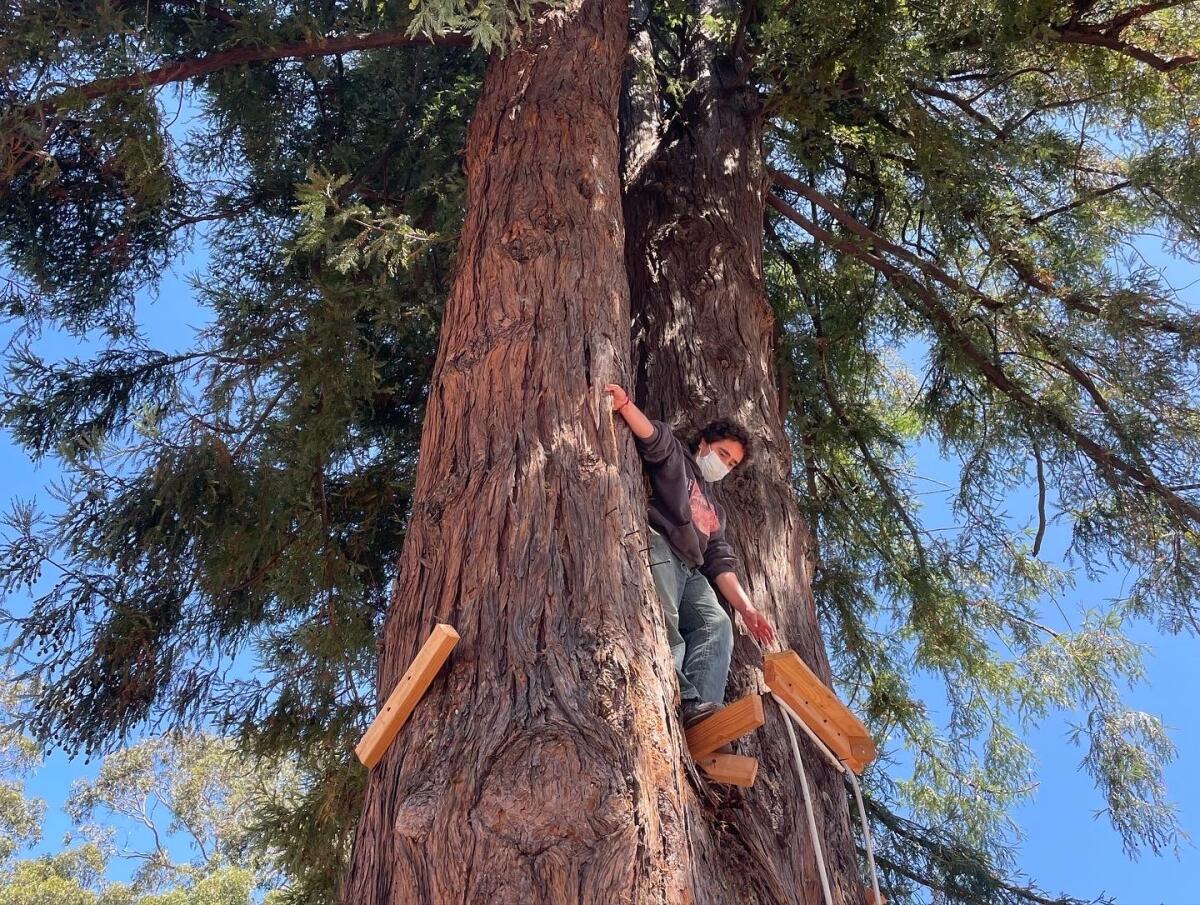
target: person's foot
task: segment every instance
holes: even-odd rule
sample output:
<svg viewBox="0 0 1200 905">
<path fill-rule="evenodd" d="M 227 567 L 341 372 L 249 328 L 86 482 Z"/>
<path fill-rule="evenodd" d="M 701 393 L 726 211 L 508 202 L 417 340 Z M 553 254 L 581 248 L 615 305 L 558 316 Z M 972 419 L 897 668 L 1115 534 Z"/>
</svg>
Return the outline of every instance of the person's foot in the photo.
<svg viewBox="0 0 1200 905">
<path fill-rule="evenodd" d="M 681 702 L 680 715 L 685 728 L 690 728 L 703 720 L 719 711 L 722 707 L 714 703 L 702 701 L 698 699 L 688 699 Z"/>
<path fill-rule="evenodd" d="M 723 705 L 689 698 L 681 703 L 680 714 L 685 730 L 694 726 L 723 709 Z M 727 743 L 713 753 L 731 754 L 735 752 L 731 743 Z"/>
</svg>

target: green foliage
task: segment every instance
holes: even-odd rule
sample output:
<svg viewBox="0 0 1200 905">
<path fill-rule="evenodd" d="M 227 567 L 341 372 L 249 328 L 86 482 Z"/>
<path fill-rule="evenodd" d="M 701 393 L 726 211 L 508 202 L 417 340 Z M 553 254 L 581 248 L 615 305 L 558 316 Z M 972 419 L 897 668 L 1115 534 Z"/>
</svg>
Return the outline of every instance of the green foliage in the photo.
<svg viewBox="0 0 1200 905">
<path fill-rule="evenodd" d="M 36 768 L 40 760 L 40 753 L 35 742 L 10 726 L 20 706 L 21 689 L 13 683 L 0 683 L 0 868 L 9 866 L 15 854 L 23 848 L 37 844 L 41 838 L 41 828 L 45 813 L 45 803 L 38 799 L 30 799 L 25 794 L 24 777 Z"/>
<path fill-rule="evenodd" d="M 6 905 L 100 905 L 101 899 L 90 887 L 96 884 L 106 860 L 98 846 L 88 844 L 62 853 L 19 862 L 0 883 L 0 901 Z"/>
<path fill-rule="evenodd" d="M 87 844 L 64 852 L 19 862 L 12 871 L 0 879 L 0 902 L 4 905 L 251 905 L 254 901 L 255 879 L 253 873 L 243 868 L 226 867 L 208 872 L 183 886 L 157 893 L 139 893 L 126 884 L 104 883 L 100 878 L 109 858 L 97 845 Z M 271 892 L 262 901 L 268 905 L 277 905 L 279 893 Z"/>
<path fill-rule="evenodd" d="M 22 723 L 42 744 L 101 753 L 145 724 L 222 727 L 264 756 L 296 754 L 296 789 L 262 799 L 272 816 L 264 835 L 285 827 L 295 847 L 280 855 L 271 838 L 260 847 L 292 872 L 291 897 L 331 888 L 342 867 L 362 791 L 361 769 L 349 754 L 372 709 L 375 646 L 406 515 L 425 393 L 462 210 L 464 183 L 458 160 L 485 60 L 461 50 L 411 47 L 222 69 L 189 83 L 182 96 L 130 92 L 96 102 L 57 100 L 46 122 L 30 120 L 23 107 L 70 85 L 236 47 L 411 27 L 416 20 L 402 5 L 333 4 L 115 4 L 96 8 L 19 4 L 0 38 L 6 130 L 17 124 L 33 157 L 0 159 L 0 186 L 10 232 L 0 237 L 12 279 L 4 299 L 16 334 L 0 404 L 5 425 L 36 457 L 57 456 L 68 469 L 49 506 L 20 503 L 9 516 L 2 585 L 9 596 L 39 587 L 31 608 L 13 622 L 15 648 L 41 651 L 37 702 Z M 184 247 L 198 248 L 205 271 L 194 278 L 194 302 L 209 315 L 190 346 L 169 353 L 152 348 L 138 335 L 130 301 Z M 127 242 L 127 262 L 103 279 L 93 249 L 136 220 L 158 244 Z M 100 340 L 76 360 L 48 361 L 37 350 L 48 331 L 86 334 Z M 108 143 L 85 159 L 53 142 L 69 105 L 69 118 Z M 112 157 L 137 142 L 137 165 L 113 166 Z M 70 165 L 88 170 L 75 181 L 60 175 Z"/>
<path fill-rule="evenodd" d="M 405 272 L 437 237 L 412 226 L 410 217 L 394 211 L 387 205 L 373 207 L 362 200 L 346 203 L 341 197 L 350 179 L 348 175 L 332 178 L 310 173 L 308 182 L 296 187 L 297 209 L 307 222 L 307 228 L 293 245 L 293 254 L 302 259 L 317 255 L 331 269 L 341 276 L 376 271 L 395 279 Z"/>
<path fill-rule="evenodd" d="M 152 830 L 154 849 L 144 853 L 131 882 L 134 890 L 158 890 L 183 879 L 209 875 L 216 867 L 241 864 L 251 847 L 245 826 L 250 803 L 268 795 L 263 778 L 266 774 L 240 759 L 229 742 L 208 735 L 156 737 L 106 756 L 95 779 L 76 781 L 64 808 L 70 818 L 90 838 L 103 839 L 112 825 L 149 820 L 156 824 Z M 183 836 L 196 855 L 194 863 L 175 865 L 166 847 L 167 838 Z M 279 783 L 288 781 L 286 771 L 278 776 Z"/>
<path fill-rule="evenodd" d="M 298 782 L 280 787 L 274 794 L 256 800 L 247 829 L 270 866 L 288 881 L 276 894 L 271 905 L 290 905 L 326 901 L 341 880 L 348 862 L 367 776 L 348 751 L 317 749 L 303 752 L 299 757 Z"/>
<path fill-rule="evenodd" d="M 451 32 L 470 35 L 474 46 L 486 52 L 503 51 L 506 42 L 516 27 L 531 18 L 534 4 L 528 0 L 484 0 L 480 2 L 468 2 L 464 0 L 409 0 L 408 7 L 414 13 L 409 29 L 409 34 L 430 36 Z M 567 6 L 565 0 L 550 0 L 543 5 L 550 8 Z M 373 2 L 385 9 L 394 0 L 364 0 L 369 5 Z"/>
<path fill-rule="evenodd" d="M 883 742 L 913 768 L 869 775 L 891 900 L 1008 903 L 1050 900 L 1011 875 L 1018 832 L 1006 816 L 1036 785 L 1025 728 L 1057 711 L 1072 715 L 1084 762 L 1131 853 L 1171 851 L 1183 837 L 1160 779 L 1174 752 L 1159 722 L 1123 703 L 1125 685 L 1142 679 L 1142 651 L 1125 637 L 1131 619 L 1195 634 L 1200 561 L 1195 474 L 1200 451 L 1200 318 L 1135 253 L 1147 234 L 1163 235 L 1180 255 L 1200 253 L 1197 6 L 983 0 L 731 5 L 668 1 L 646 6 L 664 130 L 686 128 L 710 84 L 695 49 L 714 42 L 734 56 L 720 65 L 746 78 L 739 102 L 762 109 L 776 192 L 801 218 L 770 214 L 764 272 L 779 323 L 798 491 L 821 544 L 815 588 L 840 683 Z M 374 649 L 404 531 L 427 385 L 465 197 L 459 154 L 486 61 L 463 49 L 419 46 L 228 66 L 165 90 L 88 96 L 85 84 L 232 49 L 378 31 L 467 32 L 478 48 L 498 48 L 530 8 L 524 3 L 245 3 L 13 3 L 0 38 L 0 241 L 8 271 L 0 296 L 14 332 L 0 402 L 4 425 L 35 458 L 56 457 L 68 474 L 49 505 L 17 504 L 0 555 L 0 592 L 32 606 L 9 614 L 12 644 L 42 680 L 22 724 L 41 744 L 104 752 L 145 724 L 218 726 L 264 758 L 288 757 L 289 782 L 256 791 L 249 824 L 203 837 L 229 864 L 186 887 L 190 896 L 242 895 L 233 855 L 251 849 L 289 879 L 287 902 L 326 902 L 344 864 L 365 777 L 348 753 L 372 710 Z M 140 335 L 132 302 L 190 247 L 204 260 L 192 294 L 207 320 L 184 349 L 156 349 Z M 104 789 L 77 793 L 78 817 L 143 794 L 132 779 L 168 769 L 153 746 L 115 759 Z M 1118 567 L 1131 573 L 1124 600 L 1072 606 L 1075 578 Z M 84 853 L 19 868 L 88 892 Z M 31 839 L 40 820 L 16 790 L 0 809 L 10 839 Z M 1048 565 L 1041 549 L 1048 524 L 1070 530 L 1069 571 Z M 47 331 L 85 337 L 88 350 L 59 361 L 38 352 Z M 921 479 L 917 461 L 935 454 L 958 464 L 957 487 Z M 146 864 L 144 885 L 174 869 Z M 200 782 L 186 807 L 207 801 Z"/>
<path fill-rule="evenodd" d="M 7 905 L 184 905 L 248 905 L 252 902 L 279 903 L 279 877 L 266 863 L 275 854 L 257 847 L 249 831 L 250 814 L 278 796 L 295 794 L 296 771 L 242 756 L 229 741 L 203 734 L 154 737 L 104 758 L 95 779 L 76 781 L 64 807 L 75 828 L 58 851 L 18 860 L 15 855 L 40 842 L 46 802 L 26 796 L 25 779 L 39 768 L 38 751 L 32 741 L 10 727 L 31 699 L 31 689 L 13 682 L 0 683 L 0 700 L 5 726 L 0 744 L 0 785 L 4 795 L 0 811 L 0 903 Z M 129 883 L 112 883 L 105 878 L 111 863 L 118 857 L 137 864 Z M 193 853 L 188 861 L 176 860 L 185 851 Z"/>
</svg>

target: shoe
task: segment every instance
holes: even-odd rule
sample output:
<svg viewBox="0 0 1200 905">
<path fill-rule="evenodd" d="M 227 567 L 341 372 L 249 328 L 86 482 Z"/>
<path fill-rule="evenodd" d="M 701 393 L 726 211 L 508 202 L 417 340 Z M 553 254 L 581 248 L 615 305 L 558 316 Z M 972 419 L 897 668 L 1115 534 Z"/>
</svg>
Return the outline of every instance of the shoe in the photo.
<svg viewBox="0 0 1200 905">
<path fill-rule="evenodd" d="M 702 701 L 698 699 L 689 699 L 681 702 L 680 716 L 684 725 L 685 731 L 723 709 L 723 705 Z M 730 754 L 734 753 L 733 743 L 726 743 L 712 753 Z"/>
<path fill-rule="evenodd" d="M 695 699 L 689 699 L 682 702 L 680 713 L 685 729 L 690 728 L 722 709 L 720 705 Z"/>
</svg>

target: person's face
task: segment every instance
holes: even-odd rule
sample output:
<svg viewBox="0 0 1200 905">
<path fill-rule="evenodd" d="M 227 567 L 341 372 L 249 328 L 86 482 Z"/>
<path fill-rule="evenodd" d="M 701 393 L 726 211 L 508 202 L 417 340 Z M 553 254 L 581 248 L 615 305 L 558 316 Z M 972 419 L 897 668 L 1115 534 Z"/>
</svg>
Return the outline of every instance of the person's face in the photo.
<svg viewBox="0 0 1200 905">
<path fill-rule="evenodd" d="M 709 443 L 702 439 L 699 448 L 700 456 L 707 454 L 710 450 L 715 452 L 721 460 L 731 471 L 739 465 L 744 457 L 745 453 L 744 447 L 738 440 L 730 438 L 722 438 Z"/>
</svg>

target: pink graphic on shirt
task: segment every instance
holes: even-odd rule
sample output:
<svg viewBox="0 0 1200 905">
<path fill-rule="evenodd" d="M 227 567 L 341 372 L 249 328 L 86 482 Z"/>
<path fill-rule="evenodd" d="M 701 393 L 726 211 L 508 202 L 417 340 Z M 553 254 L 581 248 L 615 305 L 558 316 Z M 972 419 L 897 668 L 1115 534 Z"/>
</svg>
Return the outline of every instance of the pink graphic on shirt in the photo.
<svg viewBox="0 0 1200 905">
<path fill-rule="evenodd" d="M 698 482 L 693 479 L 690 483 L 689 496 L 693 524 L 700 530 L 710 537 L 720 529 L 720 522 L 718 514 L 703 493 Z"/>
</svg>

